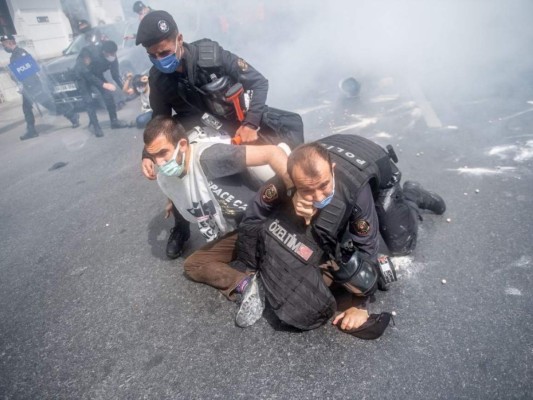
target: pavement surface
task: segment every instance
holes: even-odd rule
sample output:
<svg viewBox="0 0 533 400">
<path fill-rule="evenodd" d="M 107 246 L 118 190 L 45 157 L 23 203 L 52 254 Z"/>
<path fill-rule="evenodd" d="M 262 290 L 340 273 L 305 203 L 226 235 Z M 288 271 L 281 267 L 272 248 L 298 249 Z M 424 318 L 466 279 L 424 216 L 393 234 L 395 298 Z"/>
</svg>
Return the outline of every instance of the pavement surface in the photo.
<svg viewBox="0 0 533 400">
<path fill-rule="evenodd" d="M 106 136 L 97 139 L 88 132 L 86 114 L 79 129 L 71 129 L 65 119 L 46 115 L 37 121 L 40 137 L 22 142 L 17 138 L 25 131 L 20 104 L 0 104 L 0 184 L 0 397 L 7 399 L 65 398 L 72 399 L 202 399 L 206 398 L 323 399 L 347 398 L 368 399 L 533 399 L 533 296 L 532 291 L 533 237 L 533 106 L 524 90 L 504 95 L 441 97 L 404 78 L 367 77 L 358 100 L 341 100 L 336 85 L 326 81 L 320 93 L 293 106 L 303 114 L 308 141 L 333 133 L 355 133 L 395 147 L 404 179 L 415 179 L 445 197 L 448 208 L 443 217 L 424 213 L 417 249 L 411 256 L 394 258 L 400 276 L 389 292 L 379 292 L 370 309 L 396 312 L 395 322 L 378 341 L 364 341 L 342 333 L 330 324 L 309 332 L 284 331 L 267 317 L 244 331 L 233 324 L 237 307 L 212 288 L 189 281 L 182 273 L 183 258 L 173 261 L 165 258 L 165 245 L 172 222 L 163 218 L 165 199 L 156 184 L 141 177 L 142 131 L 135 129 L 110 130 L 105 112 L 99 113 Z M 118 113 L 121 118 L 132 121 L 140 107 L 134 100 Z M 198 233 L 193 229 L 187 255 L 203 243 Z"/>
</svg>

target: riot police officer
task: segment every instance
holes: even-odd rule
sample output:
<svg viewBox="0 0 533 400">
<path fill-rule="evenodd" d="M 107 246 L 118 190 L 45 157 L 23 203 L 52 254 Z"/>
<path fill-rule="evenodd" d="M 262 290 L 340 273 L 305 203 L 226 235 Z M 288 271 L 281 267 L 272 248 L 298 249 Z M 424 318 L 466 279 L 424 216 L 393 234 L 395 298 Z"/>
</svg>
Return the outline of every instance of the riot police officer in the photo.
<svg viewBox="0 0 533 400">
<path fill-rule="evenodd" d="M 210 262 L 214 265 L 228 257 L 236 268 L 260 271 L 260 280 L 269 303 L 280 320 L 299 329 L 313 329 L 325 323 L 336 311 L 335 301 L 327 286 L 335 281 L 355 296 L 368 297 L 379 287 L 386 290 L 387 284 L 395 279 L 394 270 L 385 258 L 378 259 L 379 233 L 392 255 L 406 255 L 413 251 L 416 245 L 420 209 L 427 209 L 438 215 L 445 213 L 445 201 L 438 194 L 425 190 L 418 182 L 408 181 L 401 188 L 399 171 L 392 159 L 398 161 L 392 149 L 387 151 L 367 139 L 354 135 L 334 135 L 298 147 L 289 156 L 286 168 L 295 187 L 287 188 L 280 182 L 273 181 L 266 184 L 248 207 L 244 218 L 239 227 L 237 250 L 231 247 L 211 258 Z M 337 315 L 333 321 L 341 330 L 363 338 L 375 338 L 382 334 L 388 324 L 390 313 L 369 315 L 364 308 L 353 306 Z M 244 304 L 246 308 L 238 311 L 236 323 L 243 327 L 253 324 L 261 315 L 260 296 Z M 202 276 L 207 283 L 211 277 L 202 262 L 205 251 L 201 250 L 188 257 L 185 267 L 190 277 L 196 275 L 195 269 L 203 268 Z M 343 246 L 347 238 L 350 246 Z"/>
<path fill-rule="evenodd" d="M 136 37 L 136 43 L 144 46 L 153 65 L 149 76 L 150 92 L 150 104 L 153 110 L 153 116 L 164 115 L 171 116 L 174 111 L 180 123 L 189 129 L 200 123 L 200 119 L 205 112 L 213 115 L 222 121 L 228 133 L 246 144 L 287 143 L 291 148 L 303 142 L 303 122 L 298 114 L 267 107 L 265 104 L 268 90 L 268 80 L 243 59 L 225 50 L 213 41 L 206 39 L 187 44 L 169 12 L 157 10 L 145 15 L 140 24 Z M 181 255 L 183 244 L 189 237 L 189 225 L 173 208 L 176 222 L 167 246 L 167 254 L 171 259 Z M 249 105 L 245 111 L 238 91 L 231 96 L 227 94 L 240 83 L 243 90 L 252 93 Z M 155 179 L 154 164 L 150 158 L 144 157 L 142 167 L 144 175 L 150 179 Z M 227 99 L 233 97 L 233 103 Z"/>
<path fill-rule="evenodd" d="M 136 1 L 133 5 L 133 12 L 134 12 L 139 15 L 139 20 L 142 20 L 148 13 L 152 12 L 152 8 L 146 5 L 141 1 Z"/>
<path fill-rule="evenodd" d="M 6 52 L 10 53 L 10 66 L 24 58 L 30 60 L 30 68 L 36 69 L 31 75 L 18 78 L 12 72 L 11 76 L 22 88 L 22 95 L 23 99 L 22 108 L 27 127 L 26 133 L 20 137 L 21 141 L 39 136 L 35 128 L 35 118 L 33 112 L 33 104 L 35 100 L 53 113 L 57 111 L 55 104 L 50 92 L 44 86 L 38 75 L 38 66 L 26 50 L 18 46 L 13 35 L 2 35 L 0 40 Z M 65 105 L 62 113 L 71 123 L 73 128 L 79 127 L 79 115 L 76 113 L 71 105 Z"/>
<path fill-rule="evenodd" d="M 94 103 L 92 98 L 91 87 L 97 88 L 103 99 L 109 114 L 112 129 L 124 128 L 128 126 L 127 123 L 118 119 L 115 101 L 112 92 L 116 91 L 116 86 L 106 80 L 103 73 L 109 70 L 113 79 L 120 89 L 124 86 L 119 73 L 119 67 L 116 53 L 118 48 L 115 42 L 111 41 L 104 41 L 98 45 L 90 45 L 83 48 L 78 56 L 75 67 L 75 72 L 77 80 L 77 84 L 85 103 L 90 122 L 89 129 L 98 137 L 104 136 L 102 130 L 99 124 Z"/>
</svg>

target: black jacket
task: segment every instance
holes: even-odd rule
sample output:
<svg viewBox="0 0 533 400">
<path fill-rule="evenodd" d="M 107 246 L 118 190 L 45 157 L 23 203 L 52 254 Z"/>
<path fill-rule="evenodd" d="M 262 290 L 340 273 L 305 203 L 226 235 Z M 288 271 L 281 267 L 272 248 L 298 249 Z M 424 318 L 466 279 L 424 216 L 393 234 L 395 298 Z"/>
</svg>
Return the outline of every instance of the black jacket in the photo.
<svg viewBox="0 0 533 400">
<path fill-rule="evenodd" d="M 171 74 L 162 73 L 154 67 L 151 68 L 149 77 L 150 87 L 150 103 L 153 110 L 153 116 L 162 115 L 172 116 L 172 109 L 181 118 L 208 111 L 202 99 L 202 95 L 195 89 L 209 82 L 209 73 L 214 72 L 218 77 L 225 75 L 242 84 L 245 90 L 253 90 L 253 96 L 243 123 L 249 123 L 256 126 L 260 126 L 262 115 L 264 111 L 268 90 L 268 80 L 250 65 L 234 54 L 221 48 L 216 42 L 205 39 L 194 43 L 184 43 L 185 53 L 182 59 L 185 68 L 183 73 L 176 72 Z M 215 43 L 219 53 L 219 64 L 212 68 L 202 68 L 198 66 L 199 52 L 197 43 Z"/>
<path fill-rule="evenodd" d="M 104 56 L 100 45 L 87 45 L 81 51 L 76 62 L 75 71 L 79 78 L 83 78 L 89 81 L 92 85 L 101 87 L 103 84 L 107 82 L 103 74 L 109 69 L 113 79 L 121 91 L 123 84 L 119 71 L 118 59 L 116 59 L 112 62 L 107 61 Z M 88 66 L 83 62 L 86 57 L 90 57 L 90 62 Z"/>
<path fill-rule="evenodd" d="M 10 63 L 11 63 L 21 57 L 23 57 L 29 54 L 26 50 L 22 48 L 17 46 L 13 51 L 11 54 L 10 59 Z"/>
</svg>

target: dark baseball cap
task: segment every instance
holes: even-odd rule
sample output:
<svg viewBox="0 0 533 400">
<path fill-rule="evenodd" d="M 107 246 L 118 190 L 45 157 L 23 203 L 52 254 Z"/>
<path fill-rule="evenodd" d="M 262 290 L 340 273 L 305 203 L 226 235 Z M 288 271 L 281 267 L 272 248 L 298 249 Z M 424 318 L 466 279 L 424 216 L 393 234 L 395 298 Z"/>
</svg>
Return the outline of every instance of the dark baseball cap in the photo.
<svg viewBox="0 0 533 400">
<path fill-rule="evenodd" d="M 11 40 L 15 41 L 15 39 L 13 35 L 9 34 L 8 35 L 4 35 L 0 36 L 0 41 L 2 42 L 4 41 Z"/>
<path fill-rule="evenodd" d="M 179 31 L 176 23 L 173 18 L 168 12 L 160 10 L 156 11 L 153 11 L 145 16 L 140 23 L 136 37 L 136 45 L 142 44 L 145 47 L 149 47 L 171 36 L 174 33 Z"/>
</svg>

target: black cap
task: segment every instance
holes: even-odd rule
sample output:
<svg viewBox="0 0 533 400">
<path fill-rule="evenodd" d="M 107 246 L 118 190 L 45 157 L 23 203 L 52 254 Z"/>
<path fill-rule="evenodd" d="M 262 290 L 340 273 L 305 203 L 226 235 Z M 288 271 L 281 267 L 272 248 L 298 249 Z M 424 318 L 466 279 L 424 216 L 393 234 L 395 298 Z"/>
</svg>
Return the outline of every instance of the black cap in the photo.
<svg viewBox="0 0 533 400">
<path fill-rule="evenodd" d="M 11 40 L 15 41 L 15 39 L 13 35 L 9 34 L 8 35 L 4 35 L 0 36 L 0 41 L 2 42 L 4 41 Z"/>
<path fill-rule="evenodd" d="M 146 7 L 142 1 L 136 1 L 133 5 L 133 10 L 135 13 L 139 13 L 145 7 Z"/>
<path fill-rule="evenodd" d="M 136 37 L 136 45 L 142 44 L 145 47 L 149 47 L 171 36 L 174 33 L 179 31 L 176 23 L 171 15 L 165 11 L 157 10 L 159 11 L 153 11 L 145 16 L 140 23 Z"/>
</svg>

